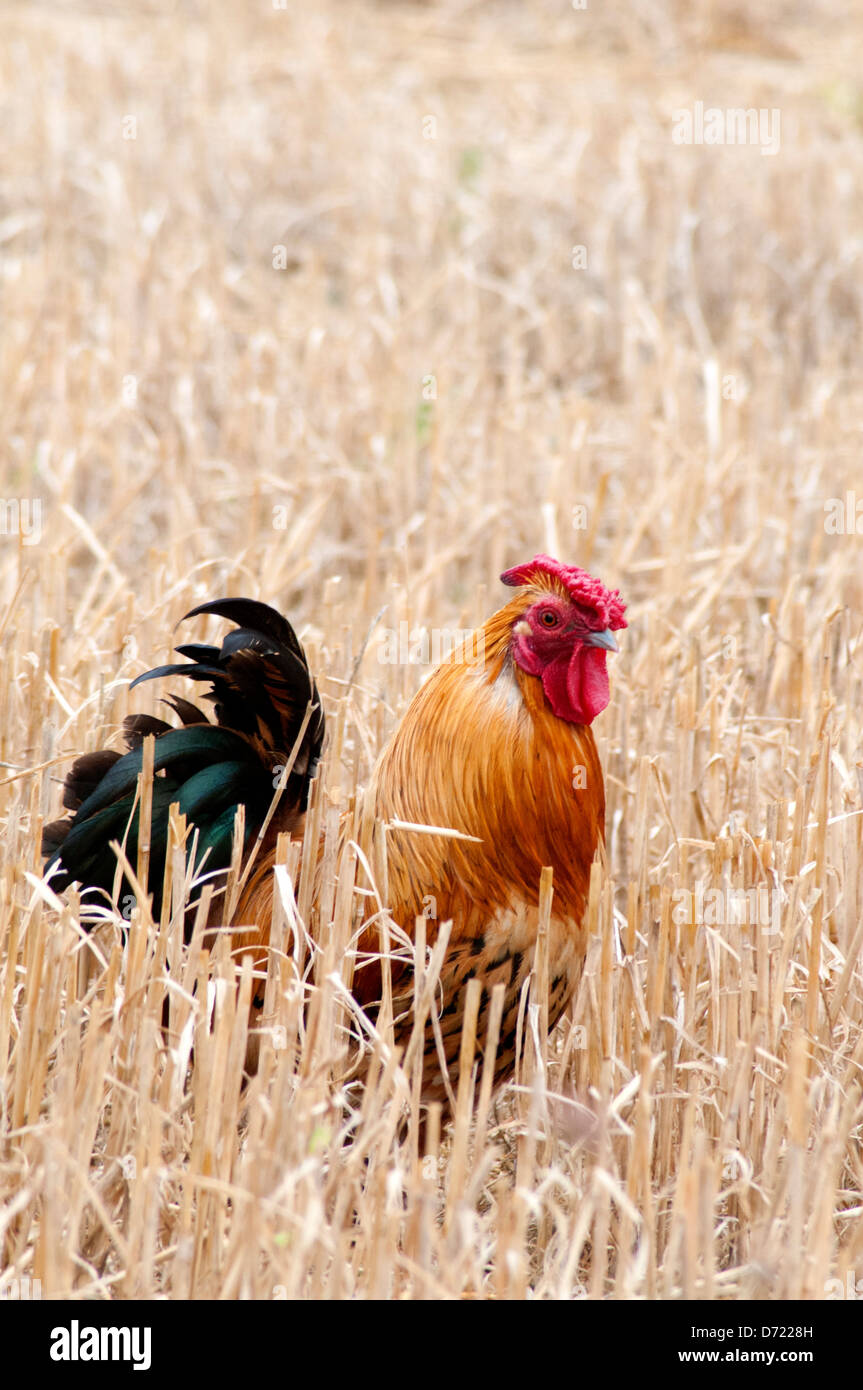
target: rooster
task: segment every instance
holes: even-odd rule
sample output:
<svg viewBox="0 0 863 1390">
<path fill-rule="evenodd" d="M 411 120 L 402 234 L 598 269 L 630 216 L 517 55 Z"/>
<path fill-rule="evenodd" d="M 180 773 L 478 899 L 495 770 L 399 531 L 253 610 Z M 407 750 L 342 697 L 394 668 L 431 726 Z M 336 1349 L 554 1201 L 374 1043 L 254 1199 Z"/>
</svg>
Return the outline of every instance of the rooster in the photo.
<svg viewBox="0 0 863 1390">
<path fill-rule="evenodd" d="M 427 916 L 430 943 L 442 921 L 453 924 L 440 975 L 438 1030 L 427 1026 L 422 1090 L 424 1101 L 452 1099 L 468 980 L 481 981 L 477 1037 L 482 1039 L 494 984 L 505 986 L 495 1080 L 502 1081 L 514 1070 L 519 999 L 534 962 L 542 868 L 552 867 L 553 898 L 549 930 L 549 1028 L 555 1025 L 578 984 L 586 946 L 584 922 L 592 861 L 604 834 L 604 784 L 590 723 L 609 703 L 606 653 L 619 650 L 613 632 L 626 627 L 621 597 L 581 569 L 541 554 L 500 576 L 517 593 L 473 638 L 444 661 L 421 687 L 377 763 L 364 798 L 362 814 L 372 861 L 379 834 L 386 833 L 386 908 L 410 937 L 418 916 Z M 292 626 L 269 606 L 246 599 L 223 599 L 194 608 L 186 617 L 214 614 L 237 624 L 219 647 L 195 644 L 176 648 L 190 662 L 156 667 L 132 683 L 177 674 L 210 683 L 216 723 L 185 699 L 168 697 L 182 727 L 141 714 L 126 718 L 127 754 L 101 750 L 78 758 L 65 782 L 64 806 L 74 814 L 45 827 L 43 845 L 55 890 L 76 882 L 110 897 L 118 866 L 109 841 L 124 839 L 130 861 L 137 847 L 136 793 L 146 735 L 155 734 L 150 866 L 154 915 L 158 914 L 171 802 L 198 827 L 197 855 L 207 873 L 229 866 L 237 807 L 244 806 L 245 852 L 265 833 L 228 926 L 236 932 L 236 952 L 265 962 L 273 909 L 276 842 L 280 831 L 301 835 L 311 781 L 322 752 L 325 722 L 318 690 Z M 353 994 L 373 1014 L 381 993 L 378 927 L 359 931 L 358 953 L 372 964 L 354 974 Z M 390 965 L 394 1001 L 411 999 L 411 962 L 397 954 Z M 396 1016 L 396 1042 L 405 1042 L 412 1025 L 409 1007 Z M 291 769 L 273 812 L 274 771 Z M 360 923 L 373 912 L 368 893 L 357 896 Z M 440 833 L 416 833 L 415 826 L 436 827 Z"/>
</svg>

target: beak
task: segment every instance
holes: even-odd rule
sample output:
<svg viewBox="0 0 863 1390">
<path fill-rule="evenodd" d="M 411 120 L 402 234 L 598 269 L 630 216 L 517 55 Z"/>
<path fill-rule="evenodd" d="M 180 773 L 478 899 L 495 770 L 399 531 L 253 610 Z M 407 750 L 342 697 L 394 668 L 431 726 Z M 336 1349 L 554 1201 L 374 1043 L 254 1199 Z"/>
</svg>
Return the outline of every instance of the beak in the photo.
<svg viewBox="0 0 863 1390">
<path fill-rule="evenodd" d="M 612 652 L 619 652 L 619 647 L 617 641 L 611 629 L 607 627 L 605 630 L 592 632 L 584 639 L 585 644 L 596 647 L 604 648 Z"/>
</svg>

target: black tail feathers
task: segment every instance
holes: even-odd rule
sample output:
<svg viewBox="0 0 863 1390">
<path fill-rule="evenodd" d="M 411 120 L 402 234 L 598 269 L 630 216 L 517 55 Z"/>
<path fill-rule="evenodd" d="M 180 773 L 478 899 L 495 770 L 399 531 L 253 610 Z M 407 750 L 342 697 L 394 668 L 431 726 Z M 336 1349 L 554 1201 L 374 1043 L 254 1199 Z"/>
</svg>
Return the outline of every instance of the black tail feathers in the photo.
<svg viewBox="0 0 863 1390">
<path fill-rule="evenodd" d="M 180 728 L 147 714 L 130 715 L 123 723 L 129 753 L 101 750 L 79 756 L 66 779 L 62 805 L 75 814 L 44 826 L 42 846 L 55 892 L 77 881 L 84 890 L 100 890 L 110 898 L 118 864 L 109 842 L 124 842 L 128 861 L 135 866 L 138 839 L 137 780 L 142 766 L 144 737 L 155 735 L 150 867 L 154 914 L 160 912 L 170 805 L 175 801 L 198 830 L 196 869 L 204 873 L 228 868 L 237 807 L 244 805 L 246 845 L 256 837 L 266 817 L 285 766 L 303 729 L 292 767 L 272 822 L 272 831 L 298 828 L 307 805 L 310 783 L 320 756 L 325 730 L 323 708 L 302 647 L 288 621 L 268 605 L 244 598 L 224 599 L 201 605 L 185 615 L 216 614 L 238 625 L 218 647 L 191 643 L 175 649 L 190 662 L 160 666 L 139 676 L 132 684 L 178 674 L 211 685 L 202 698 L 214 704 L 215 724 L 197 706 L 174 694 L 165 699 L 181 720 Z"/>
</svg>

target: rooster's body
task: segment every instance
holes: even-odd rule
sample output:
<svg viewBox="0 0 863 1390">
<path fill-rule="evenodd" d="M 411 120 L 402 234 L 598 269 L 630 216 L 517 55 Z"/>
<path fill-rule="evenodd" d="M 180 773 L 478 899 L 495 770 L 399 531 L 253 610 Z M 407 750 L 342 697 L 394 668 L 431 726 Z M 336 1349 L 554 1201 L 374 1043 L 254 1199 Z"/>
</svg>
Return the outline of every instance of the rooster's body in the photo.
<svg viewBox="0 0 863 1390">
<path fill-rule="evenodd" d="M 455 1080 L 467 981 L 477 977 L 482 985 L 477 1036 L 482 1042 L 492 988 L 504 984 L 504 1009 L 495 1071 L 500 1080 L 513 1070 L 520 994 L 533 965 L 539 918 L 540 875 L 546 865 L 554 872 L 549 936 L 549 1027 L 557 1021 L 578 983 L 586 943 L 583 925 L 593 856 L 604 834 L 604 781 L 589 722 L 608 701 L 605 651 L 617 649 L 611 630 L 626 626 L 618 596 L 579 569 L 539 556 L 502 577 L 520 592 L 476 636 L 437 669 L 419 691 L 377 764 L 364 800 L 365 849 L 374 863 L 377 838 L 386 835 L 386 902 L 391 918 L 412 936 L 416 917 L 424 916 L 431 943 L 441 922 L 452 922 L 439 993 L 439 1022 L 449 1077 L 443 1077 L 431 1022 L 425 1042 L 424 1100 L 445 1099 Z M 213 682 L 218 727 L 185 701 L 172 701 L 186 727 L 177 731 L 146 716 L 132 717 L 126 736 L 137 746 L 148 732 L 156 733 L 154 795 L 151 882 L 160 882 L 171 800 L 199 826 L 200 844 L 211 848 L 204 869 L 223 868 L 229 863 L 233 815 L 239 801 L 245 806 L 246 845 L 258 836 L 280 771 L 296 746 L 293 768 L 230 924 L 237 929 L 237 955 L 250 951 L 265 964 L 273 905 L 275 838 L 280 829 L 299 833 L 325 729 L 317 691 L 290 625 L 272 610 L 246 600 L 224 600 L 193 611 L 220 614 L 241 624 L 218 648 L 180 647 L 194 665 L 158 668 L 147 677 L 178 672 Z M 65 802 L 77 815 L 46 828 L 45 848 L 61 863 L 60 888 L 74 879 L 110 891 L 117 865 L 108 841 L 123 838 L 142 761 L 139 746 L 123 758 L 111 753 L 85 754 L 68 778 Z M 372 1011 L 381 991 L 381 966 L 374 962 L 354 975 L 353 994 Z M 391 969 L 394 997 L 409 1004 L 412 981 L 409 961 L 396 954 Z M 372 924 L 359 936 L 359 953 L 380 951 L 378 927 Z M 396 1010 L 397 1041 L 404 1042 L 411 1029 L 409 1009 Z M 359 920 L 375 911 L 367 894 L 357 897 Z M 405 826 L 439 827 L 443 834 L 420 832 Z"/>
</svg>

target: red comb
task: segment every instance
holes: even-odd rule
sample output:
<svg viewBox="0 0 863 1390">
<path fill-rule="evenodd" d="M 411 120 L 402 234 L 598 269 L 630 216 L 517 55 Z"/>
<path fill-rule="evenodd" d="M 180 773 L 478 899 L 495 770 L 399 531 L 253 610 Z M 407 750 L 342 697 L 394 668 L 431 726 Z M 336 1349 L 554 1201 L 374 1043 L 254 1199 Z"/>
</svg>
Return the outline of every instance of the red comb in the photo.
<svg viewBox="0 0 863 1390">
<path fill-rule="evenodd" d="M 516 587 L 535 584 L 544 577 L 552 577 L 561 582 L 570 598 L 574 601 L 594 609 L 603 625 L 613 631 L 627 627 L 624 615 L 626 605 L 620 599 L 618 590 L 610 590 L 598 579 L 593 577 L 578 566 L 569 566 L 545 554 L 538 554 L 530 561 L 505 571 L 500 577 L 505 585 Z"/>
</svg>

